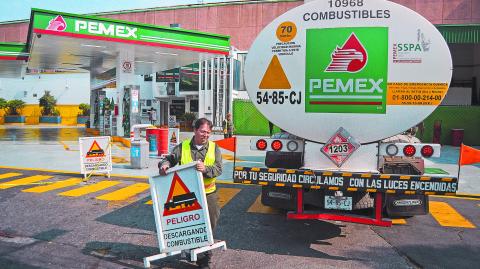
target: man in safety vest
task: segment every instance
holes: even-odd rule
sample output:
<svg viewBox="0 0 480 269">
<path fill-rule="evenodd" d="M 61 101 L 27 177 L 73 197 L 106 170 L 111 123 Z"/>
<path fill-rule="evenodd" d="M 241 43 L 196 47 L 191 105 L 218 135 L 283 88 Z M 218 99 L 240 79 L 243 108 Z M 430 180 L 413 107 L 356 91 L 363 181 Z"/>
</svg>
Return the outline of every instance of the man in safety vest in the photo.
<svg viewBox="0 0 480 269">
<path fill-rule="evenodd" d="M 164 160 L 160 162 L 158 166 L 160 175 L 165 175 L 167 169 L 178 164 L 182 165 L 197 161 L 196 169 L 203 174 L 204 187 L 206 192 L 209 214 L 212 230 L 212 232 L 215 228 L 220 214 L 220 208 L 218 204 L 218 195 L 216 192 L 216 177 L 222 174 L 222 158 L 220 149 L 212 142 L 208 140 L 213 126 L 211 121 L 205 118 L 199 118 L 194 125 L 194 135 L 192 139 L 187 139 L 173 149 L 171 154 L 167 156 Z M 208 250 L 204 256 L 197 261 L 197 265 L 202 268 L 210 268 L 210 263 L 212 252 Z"/>
</svg>

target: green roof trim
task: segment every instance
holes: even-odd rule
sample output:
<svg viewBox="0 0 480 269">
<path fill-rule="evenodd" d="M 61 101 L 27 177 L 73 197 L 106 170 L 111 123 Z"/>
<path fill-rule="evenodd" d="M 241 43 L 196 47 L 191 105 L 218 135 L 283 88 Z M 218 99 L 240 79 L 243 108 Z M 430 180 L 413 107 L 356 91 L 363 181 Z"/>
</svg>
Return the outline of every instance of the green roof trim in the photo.
<svg viewBox="0 0 480 269">
<path fill-rule="evenodd" d="M 182 29 L 183 28 L 172 28 L 164 26 L 155 25 L 135 22 L 121 20 L 101 17 L 89 15 L 82 15 L 64 12 L 60 12 L 35 8 L 31 8 L 33 14 L 37 13 L 41 13 L 53 15 L 62 15 L 71 17 L 87 19 L 88 20 L 103 21 L 107 22 L 125 24 L 140 27 L 144 27 L 153 28 L 170 31 L 175 32 L 182 32 L 186 33 L 202 35 L 206 35 L 223 38 L 230 39 L 230 36 L 212 33 L 198 31 Z"/>
<path fill-rule="evenodd" d="M 27 51 L 26 44 L 22 43 L 5 42 L 1 42 L 0 45 L 0 56 L 7 57 L 28 57 L 29 55 Z"/>
<path fill-rule="evenodd" d="M 129 43 L 140 45 L 147 45 L 160 46 L 171 48 L 193 50 L 210 53 L 228 54 L 230 49 L 230 37 L 225 35 L 188 30 L 148 24 L 111 19 L 60 12 L 38 9 L 32 9 L 28 41 L 29 47 L 32 41 L 31 37 L 33 33 L 101 40 Z"/>
<path fill-rule="evenodd" d="M 480 24 L 457 24 L 455 25 L 435 25 L 445 39 L 447 43 L 458 44 L 480 44 Z"/>
</svg>

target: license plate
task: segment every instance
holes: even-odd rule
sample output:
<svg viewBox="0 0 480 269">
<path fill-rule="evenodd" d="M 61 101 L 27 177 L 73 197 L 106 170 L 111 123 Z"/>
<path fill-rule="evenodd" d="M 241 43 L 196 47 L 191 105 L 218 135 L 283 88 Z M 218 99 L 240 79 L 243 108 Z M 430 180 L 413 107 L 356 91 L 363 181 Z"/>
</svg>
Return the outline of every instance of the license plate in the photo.
<svg viewBox="0 0 480 269">
<path fill-rule="evenodd" d="M 352 210 L 352 197 L 344 197 L 328 196 L 329 195 L 325 196 L 325 209 L 329 209 L 348 210 Z"/>
</svg>

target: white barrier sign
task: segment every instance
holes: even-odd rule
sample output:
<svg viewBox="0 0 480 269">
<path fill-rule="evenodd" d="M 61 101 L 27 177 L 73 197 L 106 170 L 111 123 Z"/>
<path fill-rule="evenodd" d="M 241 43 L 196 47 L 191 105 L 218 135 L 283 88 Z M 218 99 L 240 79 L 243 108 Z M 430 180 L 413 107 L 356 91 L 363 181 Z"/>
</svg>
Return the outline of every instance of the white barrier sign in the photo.
<svg viewBox="0 0 480 269">
<path fill-rule="evenodd" d="M 188 249 L 193 249 L 213 244 L 213 237 L 209 217 L 205 191 L 204 191 L 202 174 L 195 169 L 195 163 L 175 167 L 169 170 L 167 176 L 156 176 L 149 179 L 160 252 L 164 253 Z"/>
<path fill-rule="evenodd" d="M 85 174 L 93 172 L 104 173 L 108 173 L 112 171 L 112 159 L 110 143 L 110 136 L 103 136 L 99 137 L 83 137 L 79 138 L 80 157 L 81 169 L 81 173 Z"/>
<path fill-rule="evenodd" d="M 169 152 L 172 152 L 173 148 L 179 144 L 179 128 L 169 128 L 168 134 L 169 144 Z"/>
</svg>

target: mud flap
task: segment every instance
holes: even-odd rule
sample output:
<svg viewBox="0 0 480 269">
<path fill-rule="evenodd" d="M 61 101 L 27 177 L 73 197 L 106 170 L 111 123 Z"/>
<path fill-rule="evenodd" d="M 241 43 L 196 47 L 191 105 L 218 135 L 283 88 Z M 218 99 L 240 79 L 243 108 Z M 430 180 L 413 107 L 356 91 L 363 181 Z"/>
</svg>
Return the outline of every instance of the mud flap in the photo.
<svg viewBox="0 0 480 269">
<path fill-rule="evenodd" d="M 297 192 L 295 188 L 282 187 L 266 186 L 262 186 L 262 190 L 261 201 L 263 205 L 270 206 L 277 208 L 289 210 L 295 210 L 296 208 Z"/>
<path fill-rule="evenodd" d="M 397 216 L 402 217 L 418 215 L 424 215 L 428 214 L 429 210 L 429 199 L 427 195 L 415 195 L 393 194 L 385 194 L 385 206 L 386 212 L 389 217 L 395 217 Z"/>
</svg>

